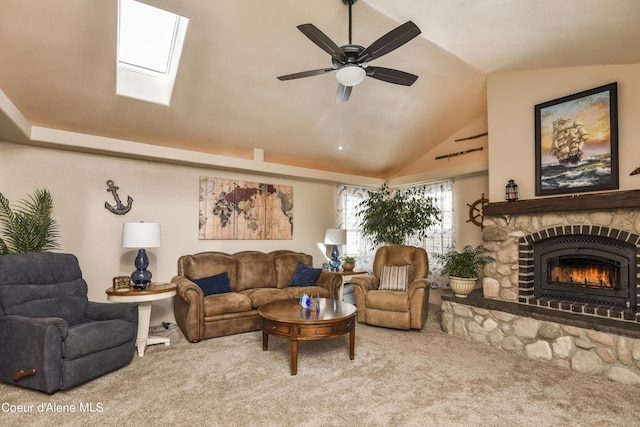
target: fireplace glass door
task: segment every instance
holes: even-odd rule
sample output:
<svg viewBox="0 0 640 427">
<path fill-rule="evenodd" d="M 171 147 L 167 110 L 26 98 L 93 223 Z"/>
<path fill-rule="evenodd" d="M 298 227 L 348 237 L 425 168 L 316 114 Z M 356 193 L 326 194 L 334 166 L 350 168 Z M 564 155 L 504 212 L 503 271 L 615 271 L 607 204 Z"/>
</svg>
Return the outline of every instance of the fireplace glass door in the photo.
<svg viewBox="0 0 640 427">
<path fill-rule="evenodd" d="M 597 256 L 592 257 L 588 256 L 564 255 L 551 258 L 548 261 L 549 265 L 547 269 L 549 275 L 546 280 L 553 285 L 571 287 L 595 289 L 603 291 L 615 291 L 620 289 L 620 273 L 621 267 L 619 262 L 610 259 Z"/>
<path fill-rule="evenodd" d="M 599 305 L 615 306 L 627 309 L 635 309 L 637 280 L 636 275 L 636 253 L 634 245 L 627 245 L 616 240 L 596 236 L 570 235 L 546 239 L 534 244 L 534 296 L 539 297 L 548 297 L 556 299 L 589 303 Z"/>
</svg>

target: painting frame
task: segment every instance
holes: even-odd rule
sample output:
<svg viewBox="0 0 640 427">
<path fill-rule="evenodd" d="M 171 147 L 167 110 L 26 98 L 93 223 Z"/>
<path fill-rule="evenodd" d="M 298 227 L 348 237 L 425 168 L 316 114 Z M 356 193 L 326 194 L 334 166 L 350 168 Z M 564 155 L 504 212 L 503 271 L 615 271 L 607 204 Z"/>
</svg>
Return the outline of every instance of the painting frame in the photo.
<svg viewBox="0 0 640 427">
<path fill-rule="evenodd" d="M 541 196 L 613 190 L 619 189 L 617 82 L 608 84 L 535 105 L 535 167 L 536 178 L 535 196 Z"/>
</svg>

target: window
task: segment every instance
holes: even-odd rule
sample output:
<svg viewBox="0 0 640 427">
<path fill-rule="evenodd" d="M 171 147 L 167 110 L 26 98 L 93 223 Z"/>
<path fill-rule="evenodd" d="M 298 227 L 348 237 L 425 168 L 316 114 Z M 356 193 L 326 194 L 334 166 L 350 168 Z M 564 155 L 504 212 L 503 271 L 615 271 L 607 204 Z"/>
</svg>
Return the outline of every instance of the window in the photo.
<svg viewBox="0 0 640 427">
<path fill-rule="evenodd" d="M 441 267 L 433 255 L 435 253 L 443 253 L 449 248 L 455 246 L 453 195 L 453 179 L 419 186 L 425 189 L 426 195 L 433 198 L 441 211 L 442 221 L 432 226 L 428 231 L 426 239 L 410 239 L 407 244 L 420 247 L 424 247 L 429 254 L 430 268 L 429 274 L 433 287 L 449 287 L 446 279 L 441 276 L 440 271 Z M 359 225 L 359 219 L 356 215 L 358 204 L 367 197 L 367 188 L 348 186 L 338 186 L 337 197 L 337 227 L 347 229 L 347 243 L 343 249 L 343 255 L 357 257 L 357 270 L 364 270 L 371 271 L 375 252 L 371 250 L 369 242 L 362 234 Z"/>
<path fill-rule="evenodd" d="M 161 104 L 169 105 L 189 20 L 186 18 L 164 10 L 132 0 L 119 0 L 117 81 L 116 94 Z"/>
</svg>

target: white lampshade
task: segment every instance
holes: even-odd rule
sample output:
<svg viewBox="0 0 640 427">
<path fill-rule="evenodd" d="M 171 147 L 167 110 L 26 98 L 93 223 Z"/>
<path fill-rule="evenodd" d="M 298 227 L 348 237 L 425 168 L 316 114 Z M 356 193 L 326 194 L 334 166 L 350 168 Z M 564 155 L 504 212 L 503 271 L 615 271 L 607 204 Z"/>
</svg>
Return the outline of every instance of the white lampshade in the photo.
<svg viewBox="0 0 640 427">
<path fill-rule="evenodd" d="M 161 229 L 159 223 L 152 223 L 138 222 L 136 223 L 123 223 L 122 240 L 122 247 L 127 248 L 146 248 L 161 247 Z"/>
<path fill-rule="evenodd" d="M 347 65 L 340 68 L 336 73 L 336 77 L 339 82 L 340 83 L 345 86 L 354 86 L 362 82 L 366 76 L 365 70 L 359 66 L 355 65 Z"/>
<path fill-rule="evenodd" d="M 324 244 L 329 245 L 342 245 L 346 244 L 346 229 L 327 229 L 325 235 Z"/>
</svg>

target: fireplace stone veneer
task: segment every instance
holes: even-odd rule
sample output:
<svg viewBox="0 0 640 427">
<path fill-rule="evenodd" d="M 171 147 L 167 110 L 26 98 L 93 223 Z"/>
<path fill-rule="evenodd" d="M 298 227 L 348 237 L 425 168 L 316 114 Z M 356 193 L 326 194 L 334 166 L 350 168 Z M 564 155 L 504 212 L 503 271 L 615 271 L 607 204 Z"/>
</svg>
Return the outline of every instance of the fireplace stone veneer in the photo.
<svg viewBox="0 0 640 427">
<path fill-rule="evenodd" d="M 640 204 L 634 201 L 640 197 L 640 191 L 612 195 L 618 207 L 606 202 L 598 204 L 598 209 L 591 208 L 582 210 L 574 205 L 585 202 L 562 199 L 562 208 L 552 212 L 549 207 L 557 201 L 548 199 L 535 199 L 531 204 L 519 202 L 507 204 L 512 213 L 485 212 L 483 233 L 484 247 L 497 261 L 486 266 L 483 271 L 482 289 L 476 291 L 476 296 L 462 299 L 447 295 L 443 297 L 441 327 L 444 332 L 469 340 L 479 341 L 497 348 L 536 359 L 548 361 L 556 365 L 580 372 L 640 386 L 640 316 L 637 296 L 635 311 L 612 305 L 535 297 L 533 273 L 534 268 L 532 246 L 534 242 L 557 235 L 602 235 L 615 240 L 636 246 L 636 277 L 639 271 L 637 249 L 640 244 Z"/>
<path fill-rule="evenodd" d="M 619 209 L 610 211 L 598 211 L 583 213 L 575 213 L 533 214 L 501 217 L 497 216 L 485 218 L 483 234 L 486 249 L 497 261 L 484 268 L 483 293 L 486 298 L 539 306 L 554 310 L 631 322 L 640 323 L 640 314 L 636 296 L 640 292 L 637 275 L 640 250 L 640 209 Z M 551 239 L 574 236 L 593 237 L 599 245 L 603 239 L 617 243 L 621 246 L 635 248 L 635 256 L 628 256 L 634 264 L 627 271 L 631 271 L 633 277 L 627 277 L 633 293 L 633 307 L 623 307 L 615 303 L 580 301 L 555 297 L 544 297 L 536 296 L 534 245 Z"/>
</svg>

